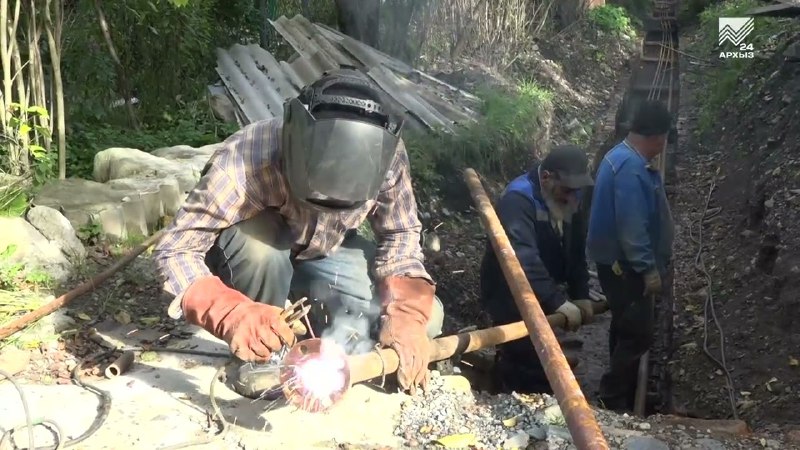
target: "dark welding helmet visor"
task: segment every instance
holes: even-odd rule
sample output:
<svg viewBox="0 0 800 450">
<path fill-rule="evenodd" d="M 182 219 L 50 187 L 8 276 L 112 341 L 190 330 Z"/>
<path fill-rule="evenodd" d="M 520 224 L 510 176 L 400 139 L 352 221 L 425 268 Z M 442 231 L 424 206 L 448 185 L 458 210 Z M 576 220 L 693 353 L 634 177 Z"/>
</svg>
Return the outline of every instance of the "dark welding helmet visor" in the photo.
<svg viewBox="0 0 800 450">
<path fill-rule="evenodd" d="M 288 101 L 284 109 L 283 142 L 283 163 L 284 173 L 293 196 L 317 209 L 338 211 L 357 208 L 378 195 L 396 151 L 399 140 L 399 131 L 395 134 L 376 124 L 354 118 L 327 117 L 316 119 L 306 108 L 301 101 L 295 98 Z"/>
</svg>

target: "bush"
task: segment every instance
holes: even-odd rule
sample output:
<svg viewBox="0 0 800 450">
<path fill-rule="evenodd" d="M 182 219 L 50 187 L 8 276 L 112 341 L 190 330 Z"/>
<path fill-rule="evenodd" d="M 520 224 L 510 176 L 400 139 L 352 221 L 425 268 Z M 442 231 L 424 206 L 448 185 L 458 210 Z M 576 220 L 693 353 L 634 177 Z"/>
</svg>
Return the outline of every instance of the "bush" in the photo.
<svg viewBox="0 0 800 450">
<path fill-rule="evenodd" d="M 587 13 L 587 20 L 596 27 L 602 31 L 610 33 L 618 36 L 625 35 L 633 36 L 635 32 L 633 28 L 633 22 L 627 11 L 624 7 L 616 6 L 608 4 L 600 7 L 590 9 Z"/>
<path fill-rule="evenodd" d="M 483 101 L 482 117 L 478 123 L 461 129 L 455 134 L 437 132 L 432 135 L 408 134 L 405 139 L 411 162 L 413 177 L 420 196 L 428 195 L 438 190 L 438 186 L 451 174 L 457 173 L 464 168 L 472 167 L 483 175 L 505 177 L 505 172 L 510 170 L 516 173 L 526 167 L 532 158 L 549 120 L 552 109 L 552 94 L 534 83 L 523 83 L 516 92 L 508 92 L 494 88 L 479 90 L 477 94 Z"/>
<path fill-rule="evenodd" d="M 188 105 L 174 114 L 163 113 L 160 121 L 149 124 L 136 131 L 117 125 L 87 125 L 75 124 L 68 139 L 68 176 L 92 178 L 94 154 L 110 147 L 128 147 L 146 151 L 151 151 L 159 148 L 176 145 L 189 145 L 195 147 L 221 142 L 240 128 L 235 124 L 226 124 L 215 119 L 203 102 L 197 102 Z"/>
</svg>

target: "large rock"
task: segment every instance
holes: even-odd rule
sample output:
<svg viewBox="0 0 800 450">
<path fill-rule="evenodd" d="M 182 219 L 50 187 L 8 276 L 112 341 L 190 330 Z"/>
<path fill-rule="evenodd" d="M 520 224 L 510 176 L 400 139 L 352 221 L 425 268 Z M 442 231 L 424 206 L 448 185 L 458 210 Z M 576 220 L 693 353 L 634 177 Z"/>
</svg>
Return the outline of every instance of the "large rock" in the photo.
<svg viewBox="0 0 800 450">
<path fill-rule="evenodd" d="M 164 217 L 174 217 L 189 192 L 199 180 L 201 171 L 220 144 L 196 148 L 185 146 L 168 147 L 156 150 L 152 154 L 129 148 L 111 148 L 100 152 L 95 156 L 94 181 L 75 179 L 53 181 L 42 189 L 34 200 L 34 204 L 57 209 L 66 217 L 76 230 L 93 223 L 98 224 L 105 234 L 112 239 L 123 239 L 135 235 L 147 235 L 154 231 Z"/>
<path fill-rule="evenodd" d="M 58 211 L 52 208 L 45 206 L 35 206 L 30 208 L 26 215 L 27 220 L 45 237 L 53 243 L 58 245 L 72 263 L 79 263 L 86 257 L 86 250 L 78 237 L 74 228 L 68 219 Z"/>
<path fill-rule="evenodd" d="M 161 179 L 171 177 L 177 178 L 181 192 L 187 193 L 193 188 L 199 179 L 201 170 L 218 146 L 207 146 L 196 149 L 186 146 L 157 149 L 158 154 L 164 157 L 130 148 L 112 148 L 101 151 L 95 155 L 93 178 L 99 182 L 126 178 L 143 179 Z"/>
<path fill-rule="evenodd" d="M 56 281 L 63 282 L 69 277 L 72 265 L 62 251 L 61 247 L 45 237 L 32 225 L 22 218 L 10 218 L 0 217 L 0 227 L 3 231 L 0 235 L 0 251 L 8 251 L 7 259 L 1 263 L 23 264 L 25 271 L 40 270 L 48 274 Z M 13 253 L 9 250 L 13 245 Z"/>
</svg>

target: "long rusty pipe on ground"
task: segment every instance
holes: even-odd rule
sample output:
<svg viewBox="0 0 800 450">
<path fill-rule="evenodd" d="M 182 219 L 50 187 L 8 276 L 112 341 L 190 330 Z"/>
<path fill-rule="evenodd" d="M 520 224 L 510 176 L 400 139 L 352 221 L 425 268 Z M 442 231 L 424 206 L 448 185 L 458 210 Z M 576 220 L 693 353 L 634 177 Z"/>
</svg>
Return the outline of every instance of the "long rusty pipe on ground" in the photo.
<svg viewBox="0 0 800 450">
<path fill-rule="evenodd" d="M 593 412 L 589 406 L 573 374 L 535 294 L 532 289 L 518 260 L 508 238 L 484 189 L 477 173 L 472 169 L 466 169 L 464 177 L 504 274 L 551 386 L 558 401 L 574 443 L 579 450 L 610 449 L 604 437 Z"/>
<path fill-rule="evenodd" d="M 448 359 L 454 356 L 501 344 L 523 338 L 529 335 L 526 325 L 522 320 L 510 324 L 443 337 L 432 340 L 430 360 L 434 362 Z M 349 368 L 349 383 L 352 385 L 395 372 L 398 368 L 399 360 L 396 351 L 390 348 L 385 348 L 377 351 L 349 356 L 347 364 Z M 547 321 L 550 326 L 564 328 L 566 324 L 566 317 L 559 313 L 547 316 Z M 595 314 L 602 314 L 608 310 L 608 304 L 604 301 L 598 301 L 593 304 Z"/>
</svg>

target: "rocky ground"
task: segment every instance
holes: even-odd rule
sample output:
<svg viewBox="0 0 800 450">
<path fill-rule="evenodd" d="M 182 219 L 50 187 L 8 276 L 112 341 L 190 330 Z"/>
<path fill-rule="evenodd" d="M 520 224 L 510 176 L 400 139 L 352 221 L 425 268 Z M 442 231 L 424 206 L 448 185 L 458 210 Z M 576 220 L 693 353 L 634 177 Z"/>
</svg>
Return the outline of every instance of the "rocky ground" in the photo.
<svg viewBox="0 0 800 450">
<path fill-rule="evenodd" d="M 682 126 L 686 133 L 678 163 L 679 184 L 676 217 L 679 228 L 677 247 L 679 282 L 676 286 L 677 344 L 673 366 L 677 403 L 688 413 L 704 417 L 732 417 L 731 394 L 738 415 L 758 428 L 791 430 L 800 427 L 800 354 L 800 336 L 793 322 L 800 312 L 799 220 L 800 176 L 798 153 L 800 146 L 800 83 L 800 64 L 780 50 L 762 60 L 740 80 L 737 93 L 733 94 L 710 131 L 703 134 L 692 133 L 697 122 L 696 96 L 683 95 L 685 116 Z M 720 361 L 720 340 L 724 342 L 726 369 L 713 362 L 703 351 L 706 336 L 710 353 Z M 684 89 L 699 90 L 696 76 L 684 75 Z M 704 266 L 711 280 L 710 287 L 699 269 Z M 734 391 L 729 390 L 725 370 L 729 371 Z M 702 259 L 698 265 L 697 255 L 702 245 Z"/>
</svg>

